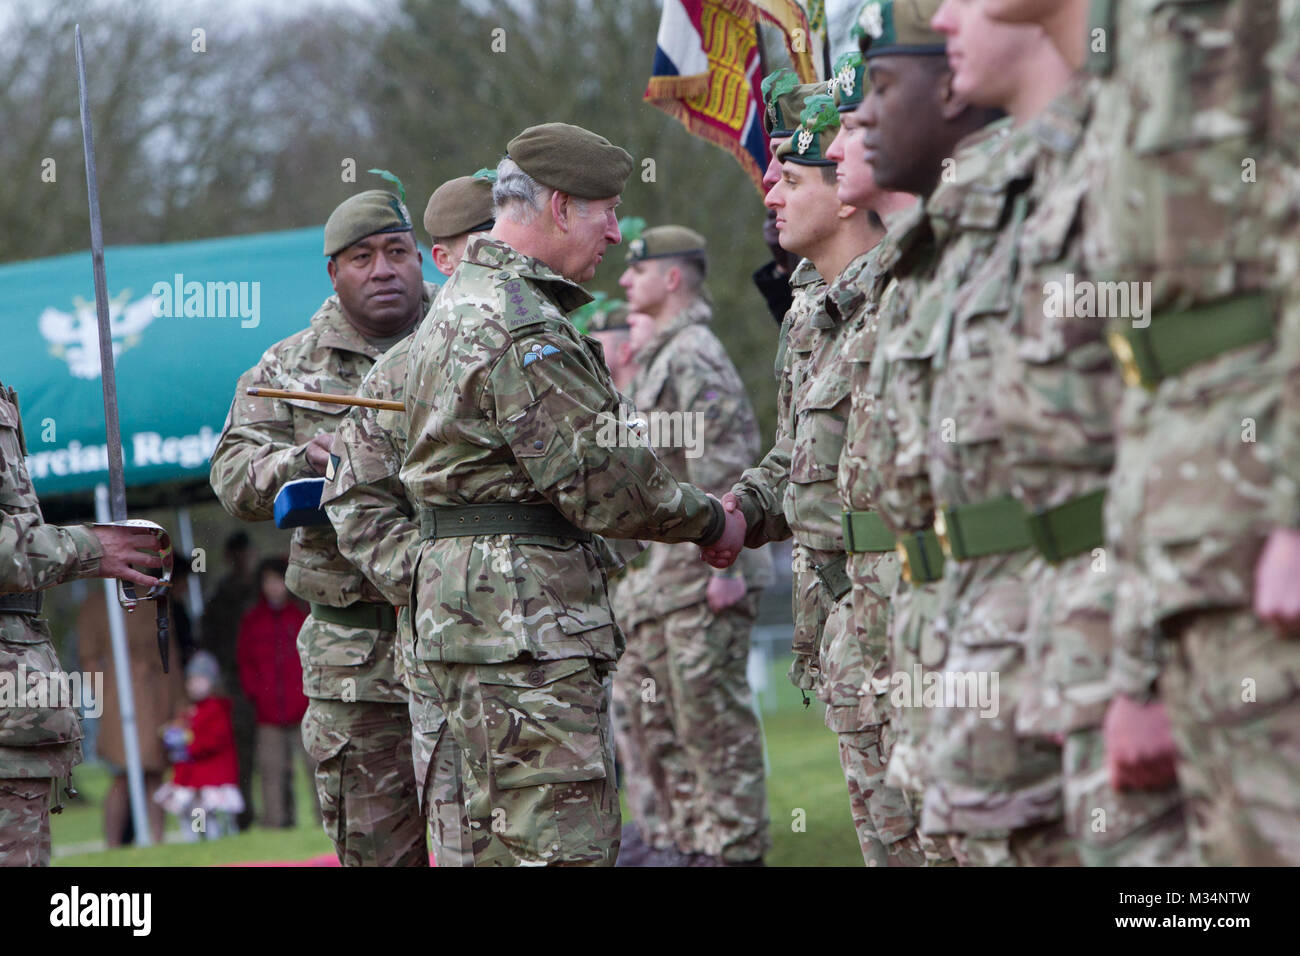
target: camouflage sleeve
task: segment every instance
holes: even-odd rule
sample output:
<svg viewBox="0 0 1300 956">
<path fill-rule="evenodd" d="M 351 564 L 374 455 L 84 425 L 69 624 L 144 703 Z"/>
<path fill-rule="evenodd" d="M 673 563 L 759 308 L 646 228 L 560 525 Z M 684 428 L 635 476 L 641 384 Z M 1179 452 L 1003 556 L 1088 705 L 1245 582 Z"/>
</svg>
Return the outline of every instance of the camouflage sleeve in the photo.
<svg viewBox="0 0 1300 956">
<path fill-rule="evenodd" d="M 227 419 L 210 461 L 210 484 L 225 509 L 233 516 L 246 521 L 270 520 L 273 516 L 274 499 L 282 485 L 293 479 L 317 476 L 306 461 L 306 445 L 295 444 L 291 413 L 286 403 L 273 399 L 248 396 L 246 390 L 249 386 L 284 387 L 278 380 L 275 359 L 269 352 L 258 365 L 240 377 Z"/>
<path fill-rule="evenodd" d="M 1279 358 L 1282 374 L 1282 392 L 1277 424 L 1278 463 L 1273 488 L 1273 519 L 1278 525 L 1300 530 L 1300 287 L 1300 277 L 1293 276 L 1289 278 L 1281 302 L 1282 312 L 1278 343 Z"/>
<path fill-rule="evenodd" d="M 391 432 L 382 427 L 378 417 L 395 415 L 357 406 L 343 418 L 334 436 L 335 475 L 321 497 L 336 532 L 340 552 L 369 578 L 389 602 L 396 606 L 408 605 L 411 582 L 411 557 L 419 543 L 420 531 L 399 476 L 403 457 Z M 361 394 L 368 392 L 363 384 Z"/>
<path fill-rule="evenodd" d="M 4 513 L 0 529 L 0 593 L 35 592 L 70 580 L 96 575 L 104 550 L 95 534 L 85 527 L 61 527 L 44 523 L 36 511 L 16 514 Z"/>
<path fill-rule="evenodd" d="M 650 448 L 619 440 L 615 429 L 627 427 L 618 417 L 619 395 L 579 342 L 543 324 L 518 330 L 511 347 L 504 351 L 491 369 L 481 400 L 483 411 L 492 418 L 532 483 L 570 520 L 583 529 L 610 537 L 710 543 L 720 537 L 726 522 L 721 506 L 696 486 L 678 483 Z"/>
<path fill-rule="evenodd" d="M 792 320 L 789 316 L 782 328 L 779 349 L 777 424 L 775 441 L 772 447 L 758 464 L 745 471 L 731 490 L 738 500 L 741 511 L 746 520 L 748 530 L 746 546 L 753 548 L 771 541 L 785 540 L 791 534 L 784 512 L 784 499 L 793 453 L 793 394 L 791 361 L 796 352 L 788 347 L 788 336 Z"/>
</svg>

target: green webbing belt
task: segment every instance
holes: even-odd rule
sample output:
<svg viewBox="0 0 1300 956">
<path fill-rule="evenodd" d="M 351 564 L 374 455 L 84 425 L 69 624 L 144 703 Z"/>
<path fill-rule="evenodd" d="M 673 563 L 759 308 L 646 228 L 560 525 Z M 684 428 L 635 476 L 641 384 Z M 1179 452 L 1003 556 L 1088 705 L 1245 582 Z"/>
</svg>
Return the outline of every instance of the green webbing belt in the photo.
<svg viewBox="0 0 1300 956">
<path fill-rule="evenodd" d="M 395 609 L 391 605 L 362 602 L 358 602 L 343 608 L 314 603 L 310 604 L 312 617 L 325 622 L 347 627 L 389 631 L 397 631 L 397 617 Z"/>
<path fill-rule="evenodd" d="M 900 555 L 903 577 L 912 584 L 928 584 L 939 580 L 943 577 L 944 554 L 938 538 L 933 528 L 928 528 L 922 531 L 911 532 L 896 540 L 896 549 Z"/>
<path fill-rule="evenodd" d="M 503 503 L 495 504 L 452 506 L 419 509 L 419 519 L 422 537 L 426 539 L 503 534 L 542 535 L 590 542 L 591 534 L 578 528 L 549 503 Z"/>
<path fill-rule="evenodd" d="M 1163 379 L 1177 374 L 1197 363 L 1233 349 L 1271 338 L 1275 333 L 1274 309 L 1266 293 L 1239 296 L 1215 303 L 1182 311 L 1166 312 L 1152 318 L 1143 329 L 1125 325 L 1109 334 L 1109 340 L 1127 384 L 1153 388 Z"/>
<path fill-rule="evenodd" d="M 1032 514 L 1027 513 L 1019 501 L 1009 497 L 942 509 L 936 515 L 936 529 L 946 555 L 956 560 L 966 560 L 993 554 L 1013 552 L 1033 547 L 1053 564 L 1100 546 L 1104 543 L 1103 518 L 1104 488 L 1071 499 L 1056 507 Z"/>
<path fill-rule="evenodd" d="M 843 511 L 842 516 L 842 527 L 846 553 L 888 552 L 895 550 L 895 542 L 893 536 L 877 513 L 869 511 Z"/>
</svg>

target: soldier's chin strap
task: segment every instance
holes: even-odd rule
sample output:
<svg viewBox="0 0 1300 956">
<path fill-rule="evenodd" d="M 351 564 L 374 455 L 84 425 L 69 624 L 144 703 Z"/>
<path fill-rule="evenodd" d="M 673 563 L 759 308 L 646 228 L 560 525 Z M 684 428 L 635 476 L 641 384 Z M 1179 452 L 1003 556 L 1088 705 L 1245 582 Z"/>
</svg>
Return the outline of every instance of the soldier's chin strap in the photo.
<svg viewBox="0 0 1300 956">
<path fill-rule="evenodd" d="M 152 600 L 155 605 L 158 645 L 164 673 L 169 673 L 170 623 L 169 604 L 174 558 L 170 536 L 164 528 L 153 522 L 142 519 L 128 519 L 104 524 L 96 524 L 91 527 L 128 527 L 153 531 L 159 542 L 159 553 L 163 560 L 162 569 L 149 569 L 158 576 L 157 583 L 153 585 L 142 595 L 138 594 L 136 585 L 117 579 L 118 604 L 128 613 L 133 612 L 141 602 Z"/>
</svg>

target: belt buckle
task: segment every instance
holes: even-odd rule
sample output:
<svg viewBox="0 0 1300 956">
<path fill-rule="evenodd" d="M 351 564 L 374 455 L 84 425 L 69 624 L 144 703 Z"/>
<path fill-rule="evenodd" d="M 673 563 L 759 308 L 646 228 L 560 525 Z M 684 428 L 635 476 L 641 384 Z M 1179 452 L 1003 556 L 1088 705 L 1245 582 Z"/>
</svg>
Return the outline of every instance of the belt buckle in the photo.
<svg viewBox="0 0 1300 956">
<path fill-rule="evenodd" d="M 1122 332 L 1112 329 L 1107 332 L 1107 341 L 1119 365 L 1122 378 L 1126 385 L 1130 387 L 1137 387 L 1144 384 L 1142 374 L 1137 362 L 1134 350 L 1131 342 Z"/>
<path fill-rule="evenodd" d="M 908 552 L 906 547 L 904 538 L 899 538 L 896 543 L 896 551 L 900 559 L 901 573 L 904 580 L 909 584 L 913 583 Z"/>
<path fill-rule="evenodd" d="M 945 508 L 936 508 L 933 526 L 942 550 L 945 556 L 949 560 L 954 560 L 951 544 L 949 538 L 945 515 Z"/>
</svg>

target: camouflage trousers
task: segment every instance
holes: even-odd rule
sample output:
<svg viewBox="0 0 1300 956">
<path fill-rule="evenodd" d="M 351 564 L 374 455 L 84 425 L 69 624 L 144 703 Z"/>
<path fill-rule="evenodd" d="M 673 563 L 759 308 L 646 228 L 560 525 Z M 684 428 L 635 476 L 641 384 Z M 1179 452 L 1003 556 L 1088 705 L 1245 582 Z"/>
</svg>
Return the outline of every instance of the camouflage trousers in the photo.
<svg viewBox="0 0 1300 956">
<path fill-rule="evenodd" d="M 956 834 L 973 838 L 968 847 L 981 840 L 1010 841 L 1019 832 L 1034 835 L 1024 855 L 1046 859 L 1074 857 L 1073 843 L 1065 836 L 1061 747 L 1049 738 L 1019 734 L 1016 725 L 1017 707 L 1032 679 L 1026 659 L 1029 593 L 1035 582 L 1025 571 L 1032 557 L 1027 551 L 948 563 L 940 591 L 940 610 L 934 621 L 935 638 L 947 644 L 946 660 L 922 689 L 912 688 L 913 702 L 931 711 L 926 720 L 924 812 L 921 827 L 928 834 Z M 1065 845 L 1058 856 L 1049 843 L 1058 830 Z M 969 858 L 987 858 L 968 849 Z"/>
<path fill-rule="evenodd" d="M 676 733 L 666 643 L 660 621 L 649 620 L 633 626 L 627 636 L 627 646 L 614 673 L 612 686 L 613 724 L 619 757 L 622 763 L 625 792 L 642 839 L 653 848 L 666 849 L 676 844 L 685 852 L 703 852 L 693 842 L 695 829 L 692 774 Z"/>
<path fill-rule="evenodd" d="M 311 698 L 302 725 L 303 745 L 316 764 L 315 780 L 324 829 L 333 842 L 340 861 L 344 866 L 428 866 L 426 829 L 420 811 L 412 763 L 411 725 L 406 705 L 359 701 L 355 702 Z"/>
<path fill-rule="evenodd" d="M 964 867 L 1031 867 L 1076 866 L 1080 863 L 1074 844 L 1061 818 L 1018 828 L 1005 833 L 953 834 L 950 839 L 959 864 Z"/>
<path fill-rule="evenodd" d="M 468 821 L 465 816 L 466 796 L 461 774 L 460 752 L 449 726 L 441 702 L 412 688 L 409 709 L 412 726 L 412 753 L 417 796 L 432 839 L 435 862 L 438 867 L 460 867 L 472 865 L 473 854 L 469 839 Z"/>
<path fill-rule="evenodd" d="M 1065 817 L 1067 831 L 1075 841 L 1081 862 L 1088 866 L 1189 866 L 1192 860 L 1184 816 L 1184 803 L 1181 791 L 1176 785 L 1159 791 L 1117 791 L 1111 787 L 1105 760 L 1104 736 L 1098 727 L 1073 731 L 1066 738 L 1063 752 Z"/>
<path fill-rule="evenodd" d="M 55 780 L 48 778 L 0 778 L 0 866 L 15 867 L 48 866 L 51 858 L 50 807 Z"/>
<path fill-rule="evenodd" d="M 771 848 L 762 739 L 747 675 L 750 636 L 757 613 L 758 595 L 754 592 L 720 614 L 714 614 L 705 602 L 671 612 L 659 621 L 667 651 L 670 697 L 668 706 L 677 743 L 686 760 L 693 791 L 690 814 L 696 829 L 688 847 L 678 834 L 678 847 L 732 862 L 758 861 Z M 653 711 L 659 704 L 654 702 L 644 706 Z"/>
<path fill-rule="evenodd" d="M 888 619 L 890 683 L 888 698 L 895 742 L 890 758 L 887 779 L 888 784 L 909 794 L 918 808 L 925 789 L 924 752 L 930 711 L 914 700 L 914 695 L 899 693 L 905 684 L 943 666 L 947 650 L 946 642 L 936 636 L 933 624 L 938 605 L 938 583 L 918 586 L 901 580 L 892 592 Z M 940 859 L 952 859 L 944 841 L 945 850 L 936 853 Z"/>
<path fill-rule="evenodd" d="M 1197 861 L 1210 865 L 1300 865 L 1300 638 L 1280 639 L 1247 608 L 1188 614 L 1173 627 L 1166 627 L 1166 661 L 1158 687 L 1169 717 L 1179 755 L 1178 776 L 1187 803 L 1189 830 Z"/>
<path fill-rule="evenodd" d="M 606 662 L 578 658 L 540 661 L 525 658 L 492 664 L 423 661 L 409 675 L 413 687 L 431 686 L 445 709 L 448 726 L 459 752 L 469 842 L 474 866 L 613 865 L 618 852 L 621 820 L 615 777 Z"/>
<path fill-rule="evenodd" d="M 818 645 L 817 696 L 826 704 L 825 723 L 837 736 L 841 766 L 848 790 L 850 811 L 866 866 L 923 866 L 925 859 L 916 831 L 916 820 L 903 791 L 886 784 L 887 766 L 893 746 L 892 729 L 870 705 L 877 699 L 871 691 L 870 678 L 881 647 L 863 647 L 862 636 L 865 632 L 856 619 L 854 602 L 847 595 L 836 602 L 823 584 L 818 595 L 823 631 Z M 883 621 L 868 629 L 880 638 L 871 642 L 883 645 Z M 796 572 L 796 587 L 801 574 Z"/>
</svg>

